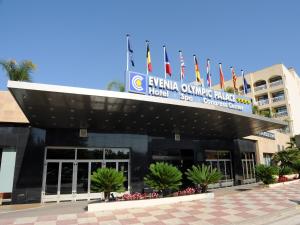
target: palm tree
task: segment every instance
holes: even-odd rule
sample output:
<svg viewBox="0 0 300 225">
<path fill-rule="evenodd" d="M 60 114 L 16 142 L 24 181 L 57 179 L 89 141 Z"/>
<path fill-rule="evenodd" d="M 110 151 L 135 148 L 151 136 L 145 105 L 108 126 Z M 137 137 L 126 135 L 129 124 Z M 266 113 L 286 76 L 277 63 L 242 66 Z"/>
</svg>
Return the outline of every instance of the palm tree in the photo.
<svg viewBox="0 0 300 225">
<path fill-rule="evenodd" d="M 107 85 L 107 89 L 110 90 L 118 91 L 123 92 L 125 91 L 125 87 L 123 83 L 116 81 L 112 81 Z"/>
<path fill-rule="evenodd" d="M 28 60 L 20 61 L 22 62 L 18 63 L 14 60 L 2 60 L 4 61 L 0 61 L 0 64 L 6 72 L 9 79 L 9 80 L 20 81 L 31 81 L 31 73 L 36 69 L 36 65 L 31 62 L 33 61 Z"/>
</svg>

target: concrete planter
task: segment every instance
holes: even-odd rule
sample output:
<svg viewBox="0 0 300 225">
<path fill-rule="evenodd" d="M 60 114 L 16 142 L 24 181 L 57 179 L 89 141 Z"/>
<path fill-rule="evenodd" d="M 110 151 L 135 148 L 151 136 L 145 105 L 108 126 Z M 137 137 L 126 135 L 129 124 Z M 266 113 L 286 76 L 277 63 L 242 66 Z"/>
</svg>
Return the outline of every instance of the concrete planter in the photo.
<svg viewBox="0 0 300 225">
<path fill-rule="evenodd" d="M 296 183 L 300 183 L 300 180 L 298 179 L 296 180 L 294 180 L 285 182 L 270 184 L 266 186 L 270 188 L 276 187 L 278 187 L 282 186 Z"/>
<path fill-rule="evenodd" d="M 89 212 L 102 211 L 109 211 L 122 209 L 141 208 L 154 206 L 166 204 L 172 204 L 182 202 L 192 201 L 196 200 L 207 199 L 213 199 L 214 197 L 214 193 L 203 193 L 201 194 L 196 194 L 183 196 L 171 197 L 153 199 L 139 200 L 122 201 L 110 202 L 104 203 L 106 202 L 88 204 L 88 210 Z"/>
</svg>

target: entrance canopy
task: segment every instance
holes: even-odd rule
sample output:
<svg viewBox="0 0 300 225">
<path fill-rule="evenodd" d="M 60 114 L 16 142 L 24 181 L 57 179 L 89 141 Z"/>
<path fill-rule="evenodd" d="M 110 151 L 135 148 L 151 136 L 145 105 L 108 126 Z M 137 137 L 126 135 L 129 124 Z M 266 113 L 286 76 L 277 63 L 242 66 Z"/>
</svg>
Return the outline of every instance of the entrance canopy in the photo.
<svg viewBox="0 0 300 225">
<path fill-rule="evenodd" d="M 287 123 L 281 121 L 241 112 L 226 108 L 197 102 L 190 102 L 172 99 L 128 93 L 52 85 L 22 82 L 8 81 L 8 88 L 15 98 L 17 102 L 30 122 L 32 126 L 44 128 L 85 128 L 102 132 L 147 134 L 155 136 L 171 136 L 178 132 L 181 136 L 195 138 L 226 138 L 230 139 L 248 136 L 258 132 L 271 130 L 286 127 Z"/>
</svg>

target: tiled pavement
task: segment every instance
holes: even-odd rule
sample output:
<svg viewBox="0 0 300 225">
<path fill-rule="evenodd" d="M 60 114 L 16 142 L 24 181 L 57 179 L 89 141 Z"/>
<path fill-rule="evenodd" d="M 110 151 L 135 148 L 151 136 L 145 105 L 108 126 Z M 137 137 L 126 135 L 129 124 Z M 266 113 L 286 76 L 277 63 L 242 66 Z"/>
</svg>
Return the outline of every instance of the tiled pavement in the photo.
<svg viewBox="0 0 300 225">
<path fill-rule="evenodd" d="M 87 224 L 92 225 L 96 224 L 105 225 L 121 225 L 130 224 L 139 225 L 182 224 L 198 224 L 202 225 L 227 224 L 233 223 L 238 224 L 249 219 L 261 216 L 267 216 L 295 206 L 300 202 L 300 182 L 293 184 L 283 186 L 285 187 L 267 188 L 257 190 L 253 190 L 230 195 L 219 196 L 214 199 L 188 202 L 169 205 L 163 205 L 155 207 L 138 209 L 122 210 L 111 212 L 84 213 L 74 214 L 55 215 L 31 217 L 17 218 L 4 220 L 0 220 L 1 225 L 19 224 L 28 225 L 50 225 Z"/>
</svg>

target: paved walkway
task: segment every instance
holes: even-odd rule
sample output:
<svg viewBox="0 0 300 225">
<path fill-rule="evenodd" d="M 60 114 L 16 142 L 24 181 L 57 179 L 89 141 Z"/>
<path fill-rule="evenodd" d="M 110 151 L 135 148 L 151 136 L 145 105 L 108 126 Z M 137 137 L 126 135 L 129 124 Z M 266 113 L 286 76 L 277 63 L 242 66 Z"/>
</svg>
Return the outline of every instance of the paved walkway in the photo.
<svg viewBox="0 0 300 225">
<path fill-rule="evenodd" d="M 215 225 L 213 224 L 243 224 L 252 219 L 256 219 L 261 224 L 269 218 L 284 211 L 294 208 L 300 203 L 300 182 L 281 187 L 257 189 L 228 195 L 219 195 L 214 199 L 189 202 L 138 209 L 122 210 L 111 212 L 107 212 L 87 213 L 89 212 L 55 215 L 44 215 L 31 217 L 13 218 L 3 219 L 3 214 L 0 220 L 1 225 L 19 224 L 36 225 L 48 225 L 87 224 L 114 225 L 133 224 L 137 225 L 184 224 Z"/>
</svg>

